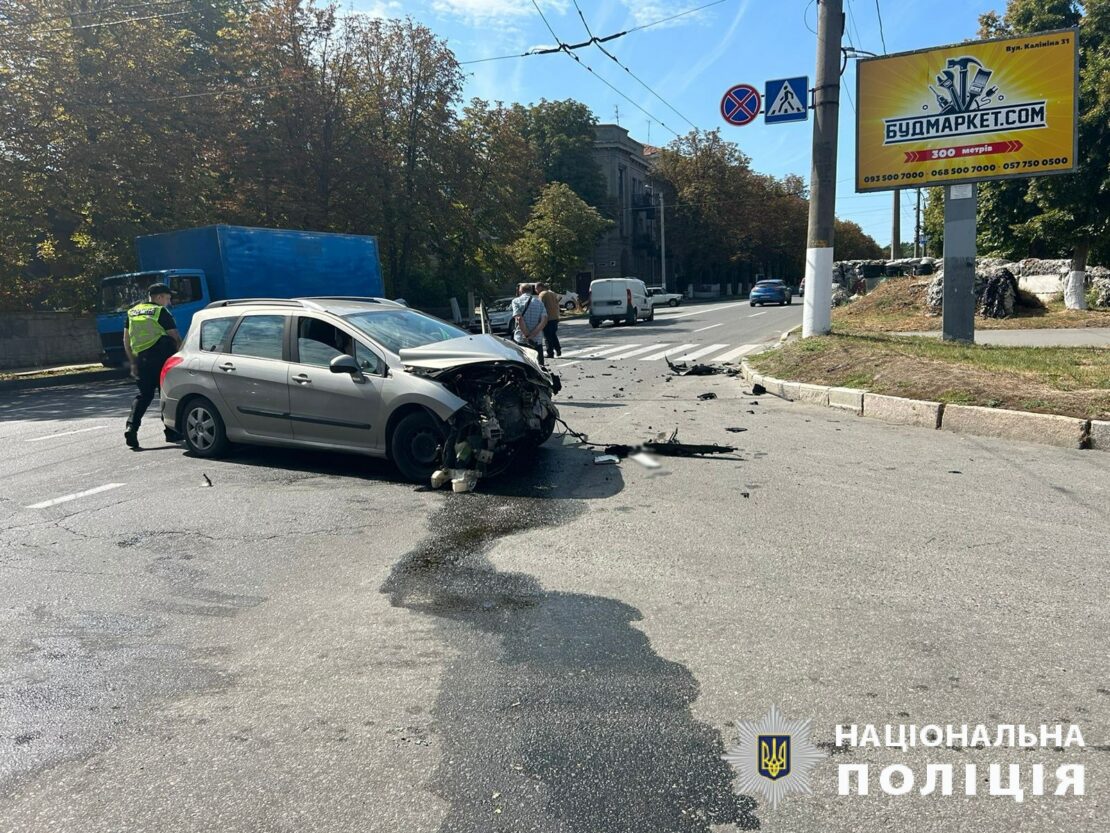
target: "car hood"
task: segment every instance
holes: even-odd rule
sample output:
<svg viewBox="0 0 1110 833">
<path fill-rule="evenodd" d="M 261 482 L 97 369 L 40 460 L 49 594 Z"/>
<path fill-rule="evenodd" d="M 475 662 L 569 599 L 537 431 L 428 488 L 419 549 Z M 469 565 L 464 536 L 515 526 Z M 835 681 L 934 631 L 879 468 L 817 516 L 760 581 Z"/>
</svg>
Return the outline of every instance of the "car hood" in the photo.
<svg viewBox="0 0 1110 833">
<path fill-rule="evenodd" d="M 519 347 L 499 337 L 488 335 L 471 335 L 419 347 L 402 349 L 399 354 L 403 366 L 432 371 L 449 369 L 473 364 L 495 362 L 513 362 L 534 367 Z"/>
</svg>

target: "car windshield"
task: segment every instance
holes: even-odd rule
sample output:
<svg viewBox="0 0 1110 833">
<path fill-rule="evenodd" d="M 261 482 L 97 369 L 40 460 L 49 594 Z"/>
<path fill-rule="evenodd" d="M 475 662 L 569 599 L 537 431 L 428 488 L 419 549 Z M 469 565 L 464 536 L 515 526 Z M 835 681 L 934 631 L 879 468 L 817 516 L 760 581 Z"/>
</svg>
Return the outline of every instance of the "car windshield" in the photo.
<svg viewBox="0 0 1110 833">
<path fill-rule="evenodd" d="M 124 312 L 136 304 L 147 299 L 147 287 L 158 277 L 154 275 L 146 275 L 131 274 L 105 278 L 102 283 L 99 313 L 111 313 Z"/>
<path fill-rule="evenodd" d="M 346 320 L 373 339 L 384 348 L 395 354 L 399 353 L 401 349 L 419 347 L 469 335 L 466 331 L 448 323 L 409 309 L 388 309 L 390 310 L 358 312 L 344 316 Z"/>
</svg>

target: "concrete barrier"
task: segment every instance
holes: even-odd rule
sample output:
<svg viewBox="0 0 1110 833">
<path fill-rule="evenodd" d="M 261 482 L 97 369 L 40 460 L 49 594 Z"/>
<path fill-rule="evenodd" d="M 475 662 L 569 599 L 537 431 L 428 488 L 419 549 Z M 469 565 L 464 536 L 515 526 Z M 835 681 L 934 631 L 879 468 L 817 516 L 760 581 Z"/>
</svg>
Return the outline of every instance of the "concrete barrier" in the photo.
<svg viewBox="0 0 1110 833">
<path fill-rule="evenodd" d="M 1092 420 L 1090 423 L 1090 448 L 1103 451 L 1110 451 L 1110 421 Z"/>
<path fill-rule="evenodd" d="M 877 419 L 894 424 L 912 425 L 933 429 L 940 427 L 942 411 L 944 407 L 941 403 L 868 393 L 863 394 L 863 416 Z"/>
<path fill-rule="evenodd" d="M 789 401 L 796 401 L 799 397 L 799 393 L 800 383 L 784 381 L 781 384 L 782 391 L 781 396 Z"/>
<path fill-rule="evenodd" d="M 942 430 L 971 435 L 1003 438 L 1068 448 L 1081 448 L 1087 438 L 1089 421 L 1070 417 L 961 405 L 948 405 L 944 408 L 940 426 Z"/>
<path fill-rule="evenodd" d="M 784 396 L 782 380 L 767 376 L 763 376 L 761 382 L 768 394 L 774 395 L 781 398 Z"/>
<path fill-rule="evenodd" d="M 25 313 L 7 313 L 0 315 L 0 370 L 21 369 L 98 362 L 101 347 L 94 316 L 65 312 L 29 312 Z"/>
<path fill-rule="evenodd" d="M 833 407 L 851 411 L 858 415 L 863 413 L 863 401 L 864 391 L 852 388 L 838 387 L 830 387 L 828 390 L 830 407 Z"/>
<path fill-rule="evenodd" d="M 796 400 L 803 403 L 824 406 L 829 406 L 829 387 L 803 383 L 799 383 Z"/>
</svg>

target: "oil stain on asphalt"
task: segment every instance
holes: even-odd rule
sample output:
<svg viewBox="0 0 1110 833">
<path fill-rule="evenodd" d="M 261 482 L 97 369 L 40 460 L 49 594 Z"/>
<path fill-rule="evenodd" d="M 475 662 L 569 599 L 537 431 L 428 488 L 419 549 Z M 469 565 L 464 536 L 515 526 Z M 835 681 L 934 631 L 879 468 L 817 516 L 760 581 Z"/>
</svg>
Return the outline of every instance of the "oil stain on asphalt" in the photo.
<svg viewBox="0 0 1110 833">
<path fill-rule="evenodd" d="M 725 750 L 720 732 L 692 718 L 691 705 L 698 697 L 698 683 L 685 667 L 656 655 L 647 637 L 631 624 L 643 618 L 637 609 L 612 598 L 545 590 L 533 576 L 496 570 L 485 556 L 497 542 L 509 536 L 540 537 L 585 511 L 587 503 L 571 498 L 523 497 L 509 489 L 502 494 L 447 495 L 429 525 L 434 532 L 396 565 L 381 589 L 397 605 L 439 619 L 441 635 L 456 658 L 444 675 L 431 727 L 441 740 L 442 756 L 429 788 L 449 804 L 440 828 L 443 833 L 518 831 L 708 833 L 717 824 L 757 830 L 756 801 L 733 793 L 733 770 L 720 758 Z"/>
</svg>

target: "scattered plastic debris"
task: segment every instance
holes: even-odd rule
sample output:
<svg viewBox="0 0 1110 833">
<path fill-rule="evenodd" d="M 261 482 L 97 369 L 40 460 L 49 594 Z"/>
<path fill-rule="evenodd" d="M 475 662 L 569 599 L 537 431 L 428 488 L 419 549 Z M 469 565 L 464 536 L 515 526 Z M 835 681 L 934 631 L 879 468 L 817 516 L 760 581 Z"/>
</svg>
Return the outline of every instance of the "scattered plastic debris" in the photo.
<svg viewBox="0 0 1110 833">
<path fill-rule="evenodd" d="M 717 394 L 713 392 L 706 392 L 699 395 L 697 399 L 704 401 L 717 399 Z"/>
<path fill-rule="evenodd" d="M 737 427 L 727 427 L 725 430 L 732 433 L 739 433 L 746 432 L 748 429 L 744 427 Z"/>
<path fill-rule="evenodd" d="M 631 459 L 648 469 L 657 469 L 661 467 L 660 463 L 649 455 L 643 452 L 638 452 L 630 455 L 629 459 Z"/>
<path fill-rule="evenodd" d="M 682 376 L 700 376 L 715 375 L 724 371 L 722 367 L 713 365 L 699 364 L 687 365 L 686 363 L 676 364 L 671 361 L 668 357 L 664 357 L 668 366 L 674 374 Z"/>
<path fill-rule="evenodd" d="M 205 483 L 207 487 L 213 487 L 213 482 L 206 473 L 202 473 Z"/>
<path fill-rule="evenodd" d="M 614 465 L 619 463 L 620 459 L 618 456 L 611 454 L 603 454 L 594 457 L 594 465 Z"/>
<path fill-rule="evenodd" d="M 763 385 L 759 384 L 753 384 L 752 389 L 752 394 L 757 396 L 766 394 L 766 389 Z"/>
</svg>

